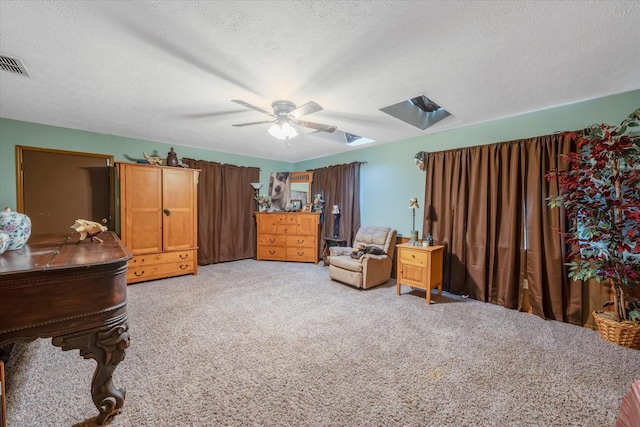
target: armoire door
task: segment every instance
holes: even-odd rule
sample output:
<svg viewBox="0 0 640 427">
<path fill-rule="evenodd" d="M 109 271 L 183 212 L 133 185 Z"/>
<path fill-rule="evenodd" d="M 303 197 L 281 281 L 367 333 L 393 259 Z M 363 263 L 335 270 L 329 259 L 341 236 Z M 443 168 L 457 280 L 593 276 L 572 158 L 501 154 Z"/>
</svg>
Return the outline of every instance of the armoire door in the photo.
<svg viewBox="0 0 640 427">
<path fill-rule="evenodd" d="M 122 213 L 121 224 L 121 232 L 123 241 L 134 255 L 144 253 L 161 252 L 163 248 L 162 239 L 163 216 L 162 209 L 162 169 L 143 165 L 131 165 L 124 169 L 124 175 L 119 178 L 125 182 L 120 195 L 122 206 L 127 206 L 126 213 Z"/>
<path fill-rule="evenodd" d="M 112 172 L 113 156 L 97 154 L 46 149 L 22 146 L 16 146 L 16 159 L 18 175 L 18 192 L 17 196 L 18 206 L 13 208 L 28 215 L 31 219 L 33 235 L 53 233 L 69 233 L 76 219 L 86 219 L 101 223 L 110 230 L 114 230 L 113 217 L 113 195 Z"/>
<path fill-rule="evenodd" d="M 167 251 L 187 249 L 196 247 L 194 228 L 196 221 L 195 184 L 196 186 L 195 176 L 193 170 L 177 169 L 174 170 L 167 168 L 163 170 L 163 234 L 164 250 Z"/>
</svg>

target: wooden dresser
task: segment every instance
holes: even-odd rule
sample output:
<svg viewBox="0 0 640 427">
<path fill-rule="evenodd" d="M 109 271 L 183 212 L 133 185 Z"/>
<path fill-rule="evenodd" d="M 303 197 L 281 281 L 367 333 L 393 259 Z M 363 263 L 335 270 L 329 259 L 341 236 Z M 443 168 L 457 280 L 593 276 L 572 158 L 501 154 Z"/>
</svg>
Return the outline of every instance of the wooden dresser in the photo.
<svg viewBox="0 0 640 427">
<path fill-rule="evenodd" d="M 133 255 L 127 271 L 127 283 L 132 283 L 187 274 L 197 274 L 197 189 L 199 170 L 128 163 L 116 163 L 120 187 L 120 219 L 121 239 Z"/>
<path fill-rule="evenodd" d="M 319 258 L 318 254 L 319 240 L 319 213 L 295 212 L 275 212 L 271 213 L 261 212 L 256 212 L 257 228 L 257 260 L 270 260 L 287 261 L 310 262 L 317 263 Z"/>
<path fill-rule="evenodd" d="M 415 288 L 424 289 L 426 292 L 426 303 L 430 305 L 431 297 L 431 290 L 437 288 L 440 296 L 442 292 L 442 278 L 444 246 L 440 245 L 426 247 L 420 246 L 415 246 L 405 243 L 396 246 L 397 254 L 397 295 L 401 295 L 401 283 Z"/>
</svg>

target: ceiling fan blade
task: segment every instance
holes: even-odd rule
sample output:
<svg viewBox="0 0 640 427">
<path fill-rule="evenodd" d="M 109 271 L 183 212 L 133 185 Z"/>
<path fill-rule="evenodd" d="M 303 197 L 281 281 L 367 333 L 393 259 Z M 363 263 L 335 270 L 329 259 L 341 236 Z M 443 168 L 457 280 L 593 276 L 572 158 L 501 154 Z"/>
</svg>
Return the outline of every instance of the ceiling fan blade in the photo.
<svg viewBox="0 0 640 427">
<path fill-rule="evenodd" d="M 274 121 L 268 120 L 266 121 L 262 121 L 247 123 L 238 124 L 234 124 L 231 126 L 240 127 L 253 125 L 262 124 L 271 123 Z"/>
<path fill-rule="evenodd" d="M 313 129 L 320 131 L 331 133 L 336 132 L 337 128 L 338 127 L 329 125 L 311 122 L 305 121 L 298 120 L 294 121 L 297 125 Z"/>
<path fill-rule="evenodd" d="M 323 110 L 323 107 L 316 103 L 311 101 L 297 108 L 288 114 L 295 119 L 297 119 L 303 116 L 317 112 Z"/>
<path fill-rule="evenodd" d="M 230 100 L 233 102 L 248 108 L 255 110 L 273 117 L 275 117 L 275 115 L 271 112 L 265 110 L 261 108 L 245 102 L 241 100 Z"/>
</svg>

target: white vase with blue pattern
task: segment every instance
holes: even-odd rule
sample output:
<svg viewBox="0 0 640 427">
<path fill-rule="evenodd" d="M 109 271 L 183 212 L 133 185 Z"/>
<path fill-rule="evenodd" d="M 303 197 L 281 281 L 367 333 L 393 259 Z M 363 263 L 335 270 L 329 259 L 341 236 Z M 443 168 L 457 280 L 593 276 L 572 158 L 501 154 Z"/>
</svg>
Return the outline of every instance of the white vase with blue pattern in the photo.
<svg viewBox="0 0 640 427">
<path fill-rule="evenodd" d="M 11 241 L 11 238 L 9 234 L 4 231 L 0 230 L 0 254 L 4 253 L 8 248 Z"/>
<path fill-rule="evenodd" d="M 31 219 L 25 214 L 11 211 L 10 207 L 6 207 L 4 211 L 0 211 L 0 229 L 10 236 L 10 241 L 7 250 L 20 250 L 27 242 L 31 233 Z"/>
</svg>

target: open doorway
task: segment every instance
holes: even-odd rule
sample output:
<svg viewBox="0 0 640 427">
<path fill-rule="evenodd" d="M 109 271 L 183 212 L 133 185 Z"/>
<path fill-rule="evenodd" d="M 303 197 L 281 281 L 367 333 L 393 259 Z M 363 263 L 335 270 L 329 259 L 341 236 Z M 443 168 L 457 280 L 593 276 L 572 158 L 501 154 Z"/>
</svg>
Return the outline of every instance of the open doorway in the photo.
<svg viewBox="0 0 640 427">
<path fill-rule="evenodd" d="M 107 226 L 109 230 L 114 230 L 113 223 L 114 197 L 112 175 L 113 156 L 98 154 L 46 149 L 22 146 L 16 146 L 17 193 L 18 211 L 28 214 L 32 223 L 32 234 L 69 233 L 71 225 L 79 218 L 95 221 Z"/>
</svg>

